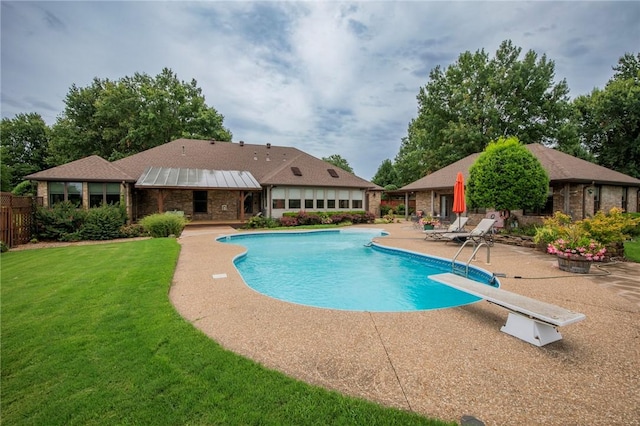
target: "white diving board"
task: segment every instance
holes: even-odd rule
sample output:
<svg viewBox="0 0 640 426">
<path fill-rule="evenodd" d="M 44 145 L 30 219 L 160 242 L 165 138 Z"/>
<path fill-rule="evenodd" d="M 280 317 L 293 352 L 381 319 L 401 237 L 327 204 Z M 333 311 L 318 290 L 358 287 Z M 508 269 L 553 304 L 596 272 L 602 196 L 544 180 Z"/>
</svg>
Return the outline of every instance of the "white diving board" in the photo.
<svg viewBox="0 0 640 426">
<path fill-rule="evenodd" d="M 430 279 L 485 300 L 491 303 L 504 307 L 510 311 L 506 324 L 500 330 L 537 346 L 542 346 L 563 338 L 556 327 L 572 324 L 585 319 L 586 315 L 574 312 L 561 307 L 474 281 L 452 273 L 445 273 L 429 276 Z"/>
</svg>

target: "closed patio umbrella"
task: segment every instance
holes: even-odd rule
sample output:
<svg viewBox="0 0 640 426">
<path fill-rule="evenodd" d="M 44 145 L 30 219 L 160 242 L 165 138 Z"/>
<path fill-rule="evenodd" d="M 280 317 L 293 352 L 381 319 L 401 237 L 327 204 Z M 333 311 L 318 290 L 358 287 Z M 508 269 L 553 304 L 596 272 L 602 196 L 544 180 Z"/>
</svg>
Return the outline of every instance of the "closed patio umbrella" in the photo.
<svg viewBox="0 0 640 426">
<path fill-rule="evenodd" d="M 457 173 L 456 181 L 454 187 L 454 198 L 453 207 L 452 211 L 457 214 L 457 218 L 466 210 L 466 206 L 464 186 L 464 177 L 461 171 Z"/>
</svg>

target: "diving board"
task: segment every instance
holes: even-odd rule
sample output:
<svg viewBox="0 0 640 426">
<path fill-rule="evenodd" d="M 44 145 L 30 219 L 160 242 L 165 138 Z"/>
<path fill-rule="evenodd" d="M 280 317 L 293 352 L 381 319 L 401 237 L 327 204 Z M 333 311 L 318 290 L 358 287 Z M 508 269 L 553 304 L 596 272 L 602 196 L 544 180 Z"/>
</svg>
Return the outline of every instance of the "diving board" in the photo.
<svg viewBox="0 0 640 426">
<path fill-rule="evenodd" d="M 562 335 L 558 331 L 556 327 L 572 324 L 585 319 L 586 315 L 574 312 L 561 307 L 474 281 L 452 273 L 445 273 L 428 276 L 433 280 L 505 308 L 510 310 L 506 324 L 500 330 L 537 346 L 542 346 L 562 339 Z"/>
</svg>

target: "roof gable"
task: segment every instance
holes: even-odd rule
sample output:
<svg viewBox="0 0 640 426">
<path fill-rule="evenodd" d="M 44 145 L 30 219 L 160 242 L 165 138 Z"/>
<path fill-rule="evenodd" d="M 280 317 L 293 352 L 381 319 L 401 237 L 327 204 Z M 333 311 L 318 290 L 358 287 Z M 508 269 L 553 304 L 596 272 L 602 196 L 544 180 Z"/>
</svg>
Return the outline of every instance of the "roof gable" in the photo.
<svg viewBox="0 0 640 426">
<path fill-rule="evenodd" d="M 134 181 L 137 179 L 131 176 L 108 161 L 97 155 L 93 155 L 52 168 L 31 174 L 24 178 L 34 180 L 50 181 L 54 180 L 67 181 Z"/>
</svg>

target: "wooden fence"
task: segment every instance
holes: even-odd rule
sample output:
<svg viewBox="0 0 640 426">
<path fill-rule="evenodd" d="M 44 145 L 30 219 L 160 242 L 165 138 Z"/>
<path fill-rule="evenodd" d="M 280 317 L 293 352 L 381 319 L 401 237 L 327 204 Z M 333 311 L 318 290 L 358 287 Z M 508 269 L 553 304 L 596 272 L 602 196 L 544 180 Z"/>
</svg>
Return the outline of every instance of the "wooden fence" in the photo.
<svg viewBox="0 0 640 426">
<path fill-rule="evenodd" d="M 1 192 L 0 195 L 0 239 L 10 247 L 15 247 L 16 245 L 28 243 L 31 239 L 35 223 L 35 211 L 37 204 L 42 205 L 42 199 L 38 197 L 25 197 L 15 196 L 10 193 Z"/>
</svg>

